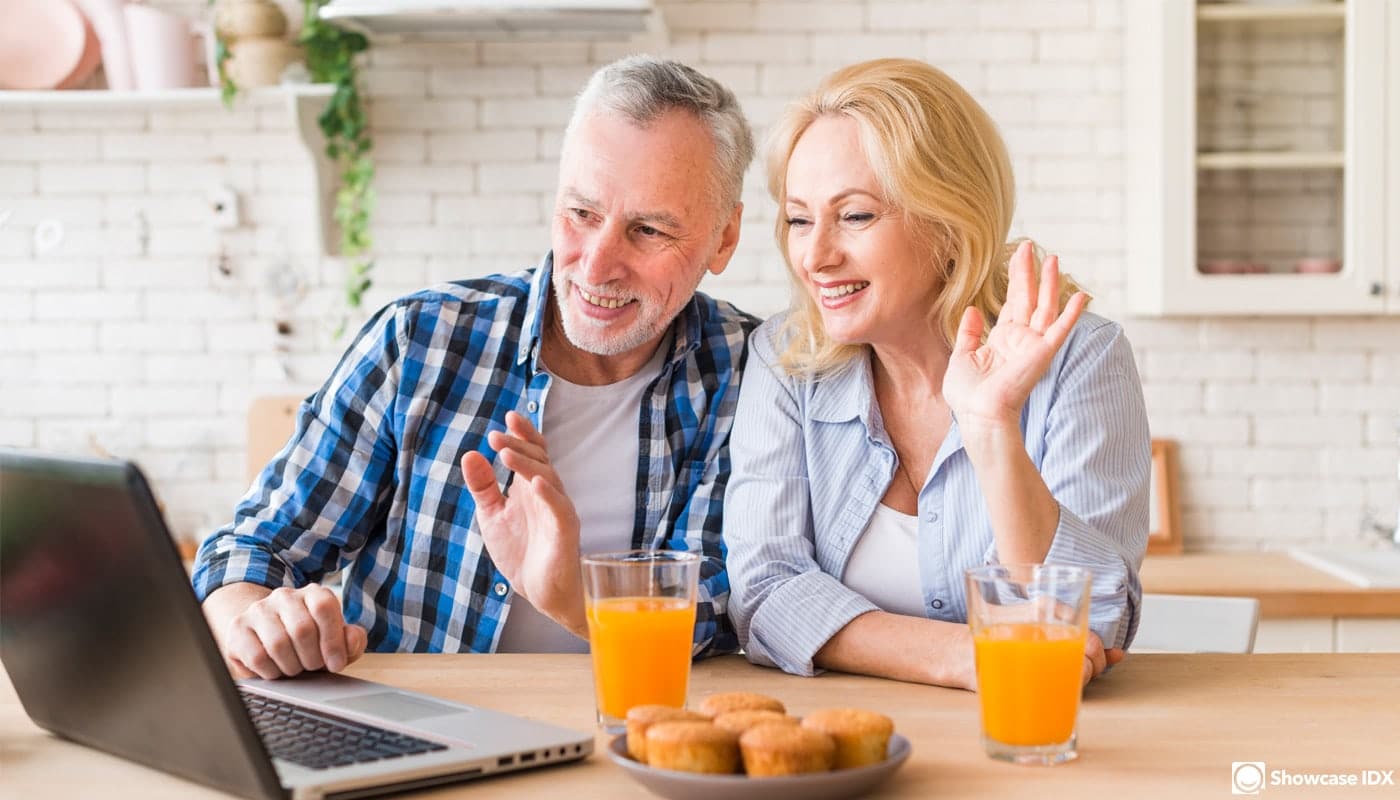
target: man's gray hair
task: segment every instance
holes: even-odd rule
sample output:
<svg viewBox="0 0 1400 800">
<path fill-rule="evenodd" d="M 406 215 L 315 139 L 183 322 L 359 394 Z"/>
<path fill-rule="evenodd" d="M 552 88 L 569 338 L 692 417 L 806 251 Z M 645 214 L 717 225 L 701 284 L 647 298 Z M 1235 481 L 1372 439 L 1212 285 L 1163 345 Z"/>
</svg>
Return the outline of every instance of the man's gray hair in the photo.
<svg viewBox="0 0 1400 800">
<path fill-rule="evenodd" d="M 661 115 L 675 109 L 685 110 L 695 115 L 710 132 L 715 147 L 717 164 L 716 189 L 720 206 L 731 211 L 741 200 L 744 174 L 754 155 L 754 141 L 750 127 L 734 94 L 717 81 L 682 63 L 646 55 L 631 55 L 607 65 L 595 72 L 578 96 L 565 135 L 567 142 L 581 119 L 597 109 L 620 114 L 642 128 Z"/>
</svg>

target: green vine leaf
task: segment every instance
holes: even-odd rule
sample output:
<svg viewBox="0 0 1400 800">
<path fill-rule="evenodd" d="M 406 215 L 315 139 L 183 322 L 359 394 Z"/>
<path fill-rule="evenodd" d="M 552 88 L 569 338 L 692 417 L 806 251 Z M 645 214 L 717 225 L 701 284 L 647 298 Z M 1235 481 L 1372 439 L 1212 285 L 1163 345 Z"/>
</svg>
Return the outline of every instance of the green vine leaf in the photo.
<svg viewBox="0 0 1400 800">
<path fill-rule="evenodd" d="M 211 22 L 211 29 L 215 38 L 215 55 L 216 69 L 220 85 L 220 95 L 222 104 L 228 109 L 232 109 L 234 100 L 238 91 L 237 86 L 227 72 L 226 63 L 231 55 L 226 42 L 218 33 L 217 26 Z M 214 6 L 215 0 L 207 0 L 206 5 L 210 7 Z"/>
<path fill-rule="evenodd" d="M 370 155 L 373 143 L 368 134 L 369 126 L 357 85 L 358 72 L 354 57 L 368 49 L 368 41 L 362 34 L 340 30 L 320 19 L 318 11 L 329 0 L 303 0 L 303 25 L 298 41 L 306 56 L 306 66 L 314 83 L 331 83 L 336 87 L 318 123 L 325 139 L 325 153 L 340 171 L 341 185 L 337 192 L 333 217 L 339 228 L 341 256 L 348 261 L 344 288 L 346 303 L 350 309 L 360 308 L 365 292 L 371 287 L 374 262 L 370 256 L 373 241 L 369 231 L 375 200 L 372 187 L 375 167 Z M 226 72 L 225 65 L 230 55 L 226 42 L 216 34 L 216 59 L 223 105 L 230 109 L 239 89 Z M 343 317 L 334 334 L 339 339 L 347 326 Z M 207 5 L 212 6 L 216 0 L 207 0 Z"/>
</svg>

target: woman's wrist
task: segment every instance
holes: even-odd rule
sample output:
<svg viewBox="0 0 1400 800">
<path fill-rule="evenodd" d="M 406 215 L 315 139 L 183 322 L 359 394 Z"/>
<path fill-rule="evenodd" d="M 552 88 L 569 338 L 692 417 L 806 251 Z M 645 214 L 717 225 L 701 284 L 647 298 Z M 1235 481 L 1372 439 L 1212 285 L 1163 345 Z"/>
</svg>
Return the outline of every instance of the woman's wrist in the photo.
<svg viewBox="0 0 1400 800">
<path fill-rule="evenodd" d="M 971 690 L 976 689 L 976 678 L 972 636 L 968 626 L 946 627 L 948 623 L 943 623 L 943 635 L 939 637 L 934 646 L 935 652 L 926 662 L 928 666 L 926 682 L 934 685 Z"/>
</svg>

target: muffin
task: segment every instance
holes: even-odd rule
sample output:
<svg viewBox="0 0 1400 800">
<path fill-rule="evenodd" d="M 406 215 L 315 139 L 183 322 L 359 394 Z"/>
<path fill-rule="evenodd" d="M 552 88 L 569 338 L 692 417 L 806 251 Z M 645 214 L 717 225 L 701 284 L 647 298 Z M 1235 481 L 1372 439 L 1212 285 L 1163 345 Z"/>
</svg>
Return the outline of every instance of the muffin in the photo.
<svg viewBox="0 0 1400 800">
<path fill-rule="evenodd" d="M 740 761 L 737 734 L 718 727 L 707 721 L 665 721 L 652 724 L 647 730 L 645 747 L 648 765 L 657 768 L 697 773 L 730 774 L 738 772 Z"/>
<path fill-rule="evenodd" d="M 750 728 L 762 723 L 777 723 L 795 725 L 800 723 L 799 719 L 780 712 L 767 709 L 741 709 L 720 714 L 714 718 L 714 725 L 741 735 Z"/>
<path fill-rule="evenodd" d="M 629 756 L 640 762 L 646 763 L 646 731 L 652 724 L 664 721 L 709 721 L 705 715 L 679 708 L 661 705 L 642 705 L 633 707 L 627 712 L 626 721 L 627 747 Z"/>
<path fill-rule="evenodd" d="M 892 720 L 885 715 L 866 710 L 837 708 L 814 711 L 803 718 L 801 725 L 805 728 L 821 732 L 830 736 L 835 741 L 835 768 L 840 769 L 864 766 L 880 762 L 886 758 L 888 743 L 894 728 Z"/>
<path fill-rule="evenodd" d="M 836 747 L 831 737 L 815 729 L 779 722 L 770 722 L 757 725 L 744 732 L 739 741 L 745 770 L 750 777 L 770 777 L 829 771 L 833 766 Z"/>
<path fill-rule="evenodd" d="M 780 701 L 765 695 L 749 692 L 736 691 L 716 694 L 706 697 L 700 704 L 698 710 L 712 718 L 729 711 L 764 709 L 783 713 L 787 710 Z"/>
</svg>

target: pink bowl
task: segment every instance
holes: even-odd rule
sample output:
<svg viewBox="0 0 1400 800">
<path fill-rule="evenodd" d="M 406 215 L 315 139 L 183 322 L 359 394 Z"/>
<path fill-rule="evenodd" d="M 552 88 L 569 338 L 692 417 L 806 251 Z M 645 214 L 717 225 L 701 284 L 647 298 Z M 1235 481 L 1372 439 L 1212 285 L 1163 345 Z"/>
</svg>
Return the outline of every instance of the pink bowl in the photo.
<svg viewBox="0 0 1400 800">
<path fill-rule="evenodd" d="M 1251 271 L 1252 266 L 1249 261 L 1234 259 L 1210 259 L 1199 263 L 1198 268 L 1199 273 L 1210 275 L 1219 274 L 1241 274 Z"/>
<path fill-rule="evenodd" d="M 1311 273 L 1315 274 L 1336 273 L 1341 271 L 1341 263 L 1338 259 L 1326 258 L 1304 258 L 1296 262 L 1294 269 L 1296 273 Z"/>
<path fill-rule="evenodd" d="M 101 60 L 100 43 L 91 25 L 70 0 L 7 0 L 4 12 L 5 24 L 0 25 L 0 89 L 27 90 L 62 89 L 80 86 L 95 72 Z"/>
</svg>

